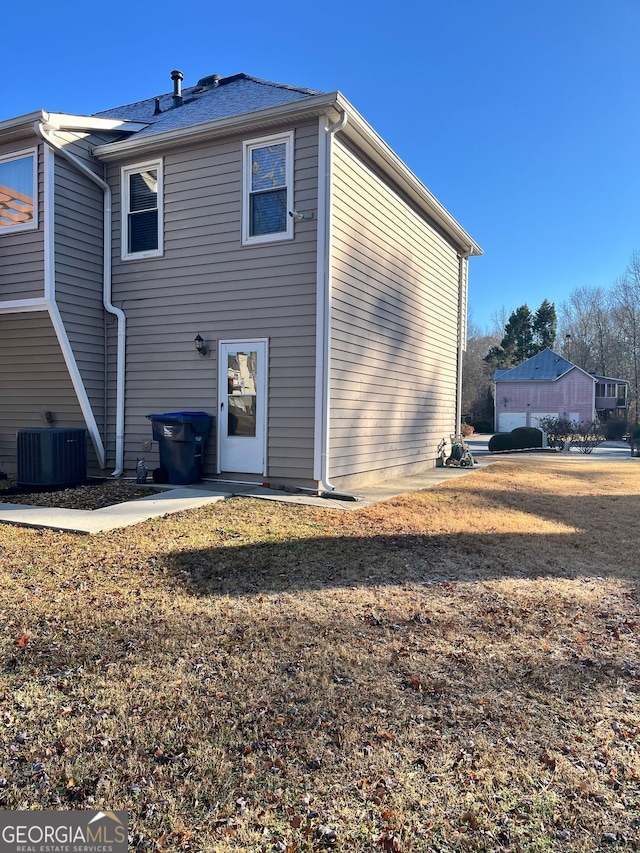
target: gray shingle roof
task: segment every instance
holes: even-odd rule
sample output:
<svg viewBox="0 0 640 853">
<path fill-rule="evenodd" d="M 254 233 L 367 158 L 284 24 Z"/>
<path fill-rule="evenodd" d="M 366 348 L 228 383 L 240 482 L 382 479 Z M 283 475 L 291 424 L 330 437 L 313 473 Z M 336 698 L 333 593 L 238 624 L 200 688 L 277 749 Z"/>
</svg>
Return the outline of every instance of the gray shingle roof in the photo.
<svg viewBox="0 0 640 853">
<path fill-rule="evenodd" d="M 496 370 L 494 374 L 494 381 L 504 380 L 511 381 L 553 381 L 576 366 L 550 349 L 546 349 L 513 368 Z"/>
<path fill-rule="evenodd" d="M 225 118 L 296 101 L 323 93 L 314 90 L 263 80 L 243 74 L 239 74 L 220 79 L 216 87 L 196 86 L 183 88 L 182 93 L 183 102 L 181 106 L 174 106 L 172 91 L 145 100 L 99 112 L 94 115 L 103 118 L 115 118 L 142 123 L 147 123 L 147 127 L 135 134 L 136 138 L 173 130 L 177 130 L 210 121 Z M 160 112 L 155 115 L 156 99 L 159 103 Z"/>
</svg>

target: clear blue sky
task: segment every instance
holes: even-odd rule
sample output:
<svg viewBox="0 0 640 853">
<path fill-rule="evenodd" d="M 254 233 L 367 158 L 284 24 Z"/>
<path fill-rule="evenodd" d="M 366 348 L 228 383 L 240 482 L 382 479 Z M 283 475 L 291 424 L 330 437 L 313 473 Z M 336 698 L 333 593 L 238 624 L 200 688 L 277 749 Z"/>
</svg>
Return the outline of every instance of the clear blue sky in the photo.
<svg viewBox="0 0 640 853">
<path fill-rule="evenodd" d="M 585 285 L 609 286 L 622 274 L 633 251 L 640 249 L 640 0 L 415 0 L 381 5 L 355 0 L 292 3 L 272 6 L 250 0 L 235 3 L 169 2 L 165 0 L 114 0 L 106 5 L 74 0 L 62 3 L 12 1 L 2 12 L 3 44 L 14 45 L 13 61 L 7 59 L 0 87 L 0 120 L 39 109 L 87 114 L 171 90 L 170 70 L 182 69 L 187 87 L 205 75 L 242 73 L 327 91 L 339 89 L 486 251 L 482 258 L 472 259 L 470 273 L 471 320 L 484 327 L 502 307 L 509 312 L 525 302 L 534 311 L 545 297 L 559 306 L 573 288 Z"/>
</svg>

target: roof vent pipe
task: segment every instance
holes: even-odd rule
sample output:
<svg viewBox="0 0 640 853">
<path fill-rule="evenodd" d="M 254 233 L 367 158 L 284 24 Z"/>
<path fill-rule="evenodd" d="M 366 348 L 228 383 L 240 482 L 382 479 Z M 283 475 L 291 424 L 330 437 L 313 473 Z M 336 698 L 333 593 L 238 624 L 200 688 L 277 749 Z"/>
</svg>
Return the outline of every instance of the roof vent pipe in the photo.
<svg viewBox="0 0 640 853">
<path fill-rule="evenodd" d="M 155 102 L 154 115 L 160 115 L 162 111 L 160 107 L 160 100 L 159 98 L 155 98 Z"/>
<path fill-rule="evenodd" d="M 182 72 L 178 70 L 173 70 L 171 73 L 171 78 L 174 84 L 173 99 L 174 106 L 181 106 L 183 102 L 182 95 L 182 86 L 181 86 L 184 76 Z"/>
</svg>

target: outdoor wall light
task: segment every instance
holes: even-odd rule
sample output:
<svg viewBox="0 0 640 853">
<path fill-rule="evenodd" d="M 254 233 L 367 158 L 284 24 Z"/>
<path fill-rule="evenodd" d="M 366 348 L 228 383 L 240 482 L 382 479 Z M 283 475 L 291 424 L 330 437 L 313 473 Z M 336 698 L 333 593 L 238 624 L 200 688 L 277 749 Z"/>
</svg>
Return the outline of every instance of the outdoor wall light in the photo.
<svg viewBox="0 0 640 853">
<path fill-rule="evenodd" d="M 508 400 L 506 397 L 503 397 L 503 403 L 505 407 L 506 407 Z"/>
<path fill-rule="evenodd" d="M 194 339 L 194 343 L 196 350 L 201 357 L 206 357 L 208 354 L 208 350 L 202 337 L 198 334 Z"/>
</svg>

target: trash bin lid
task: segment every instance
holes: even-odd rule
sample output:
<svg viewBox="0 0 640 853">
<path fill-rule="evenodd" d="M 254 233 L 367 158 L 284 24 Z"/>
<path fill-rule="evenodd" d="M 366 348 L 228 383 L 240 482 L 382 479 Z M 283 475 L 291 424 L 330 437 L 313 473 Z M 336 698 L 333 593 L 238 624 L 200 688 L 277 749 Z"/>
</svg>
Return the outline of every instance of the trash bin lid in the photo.
<svg viewBox="0 0 640 853">
<path fill-rule="evenodd" d="M 151 414 L 145 415 L 149 419 L 156 419 L 186 417 L 211 417 L 208 413 L 201 411 L 182 411 L 180 412 L 169 412 L 158 414 Z"/>
</svg>

